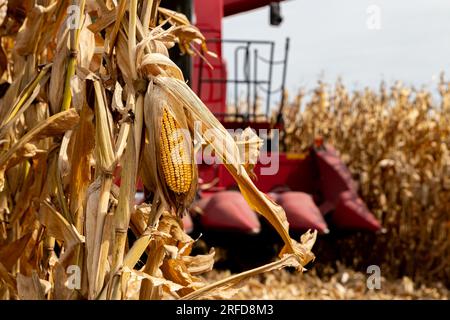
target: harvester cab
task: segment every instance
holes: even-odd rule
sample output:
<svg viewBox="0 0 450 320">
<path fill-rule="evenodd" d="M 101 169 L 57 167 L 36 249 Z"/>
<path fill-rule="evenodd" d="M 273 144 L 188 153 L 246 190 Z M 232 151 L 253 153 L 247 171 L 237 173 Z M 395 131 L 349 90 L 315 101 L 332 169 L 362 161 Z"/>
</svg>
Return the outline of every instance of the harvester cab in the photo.
<svg viewBox="0 0 450 320">
<path fill-rule="evenodd" d="M 228 16 L 265 6 L 271 6 L 269 21 L 275 26 L 281 23 L 280 1 L 262 0 L 218 0 L 166 1 L 161 4 L 189 15 L 207 39 L 208 49 L 216 54 L 215 58 L 197 56 L 190 58 L 173 51 L 173 58 L 182 68 L 192 88 L 227 129 L 235 130 L 249 127 L 255 130 L 266 143 L 263 149 L 266 161 L 261 161 L 255 166 L 256 186 L 284 208 L 293 233 L 302 232 L 313 228 L 324 234 L 334 229 L 379 231 L 381 226 L 358 195 L 357 185 L 353 180 L 349 170 L 340 159 L 337 152 L 319 138 L 312 142 L 310 150 L 305 154 L 293 154 L 280 152 L 276 132 L 283 131 L 281 111 L 271 116 L 271 107 L 275 101 L 274 96 L 279 95 L 279 104 L 283 106 L 290 39 L 286 39 L 283 56 L 280 60 L 275 59 L 275 41 L 228 39 L 223 38 L 223 19 Z M 196 219 L 193 224 L 189 217 L 184 219 L 187 229 L 199 228 L 213 231 L 246 234 L 259 234 L 262 223 L 244 200 L 231 176 L 223 165 L 199 163 L 199 175 L 201 184 L 198 201 L 191 208 Z M 224 55 L 225 49 L 233 55 L 233 70 L 229 71 Z M 272 80 L 275 71 L 281 69 L 281 83 L 275 86 Z"/>
</svg>

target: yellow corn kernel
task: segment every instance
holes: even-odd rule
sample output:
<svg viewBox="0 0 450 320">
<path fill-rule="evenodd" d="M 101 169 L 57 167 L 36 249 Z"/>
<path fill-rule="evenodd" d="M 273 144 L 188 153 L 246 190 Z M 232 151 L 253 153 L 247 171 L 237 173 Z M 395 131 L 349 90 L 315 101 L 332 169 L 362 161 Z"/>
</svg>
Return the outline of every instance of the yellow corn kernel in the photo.
<svg viewBox="0 0 450 320">
<path fill-rule="evenodd" d="M 171 114 L 165 109 L 164 109 L 161 127 L 160 141 L 161 145 L 161 158 L 164 177 L 167 185 L 172 191 L 179 194 L 188 192 L 191 186 L 193 175 L 190 153 L 185 148 L 184 142 L 185 137 L 179 130 L 180 128 Z"/>
</svg>

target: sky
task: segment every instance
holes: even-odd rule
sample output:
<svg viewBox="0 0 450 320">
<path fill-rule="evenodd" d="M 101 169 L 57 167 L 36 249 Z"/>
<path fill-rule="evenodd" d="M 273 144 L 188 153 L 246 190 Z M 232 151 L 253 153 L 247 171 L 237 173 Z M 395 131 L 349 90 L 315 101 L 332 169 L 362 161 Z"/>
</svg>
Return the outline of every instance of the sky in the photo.
<svg viewBox="0 0 450 320">
<path fill-rule="evenodd" d="M 285 38 L 290 36 L 291 44 L 287 80 L 287 89 L 292 92 L 302 87 L 313 88 L 319 78 L 332 83 L 340 76 L 350 88 L 378 87 L 382 79 L 390 84 L 397 80 L 420 88 L 424 85 L 431 89 L 435 88 L 440 70 L 450 74 L 450 1 L 446 0 L 310 0 L 290 0 L 281 5 L 284 22 L 280 27 L 269 26 L 269 8 L 267 7 L 225 18 L 224 23 L 224 38 L 243 39 L 275 40 L 277 44 L 276 57 L 282 59 Z M 233 49 L 224 47 L 229 70 L 233 70 Z M 274 81 L 279 85 L 281 78 L 281 69 L 275 71 Z"/>
</svg>

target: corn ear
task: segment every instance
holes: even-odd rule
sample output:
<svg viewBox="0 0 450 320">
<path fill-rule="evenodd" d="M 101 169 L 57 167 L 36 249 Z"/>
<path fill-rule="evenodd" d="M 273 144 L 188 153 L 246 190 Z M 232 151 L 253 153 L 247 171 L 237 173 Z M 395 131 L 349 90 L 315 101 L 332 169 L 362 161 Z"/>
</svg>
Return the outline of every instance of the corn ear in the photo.
<svg viewBox="0 0 450 320">
<path fill-rule="evenodd" d="M 189 191 L 193 178 L 192 173 L 192 169 L 189 151 L 184 149 L 183 144 L 180 145 L 180 139 L 184 138 L 180 134 L 180 128 L 173 117 L 165 107 L 163 113 L 163 117 L 161 125 L 161 148 L 160 153 L 165 181 L 171 190 L 178 194 L 185 193 Z"/>
<path fill-rule="evenodd" d="M 197 185 L 197 169 L 194 159 L 192 135 L 184 109 L 179 103 L 171 101 L 162 89 L 150 82 L 145 98 L 145 125 L 148 138 L 144 146 L 143 164 L 149 171 L 143 179 L 148 189 L 152 191 L 160 190 L 162 205 L 166 204 L 180 214 L 191 204 L 195 196 Z"/>
</svg>

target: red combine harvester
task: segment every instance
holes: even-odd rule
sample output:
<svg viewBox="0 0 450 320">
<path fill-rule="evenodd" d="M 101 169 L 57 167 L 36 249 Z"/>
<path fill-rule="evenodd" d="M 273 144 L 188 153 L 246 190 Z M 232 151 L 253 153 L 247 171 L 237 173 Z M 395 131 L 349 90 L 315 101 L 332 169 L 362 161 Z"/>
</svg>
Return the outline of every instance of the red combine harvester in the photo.
<svg viewBox="0 0 450 320">
<path fill-rule="evenodd" d="M 272 133 L 273 129 L 283 130 L 281 112 L 275 125 L 268 120 L 273 96 L 277 91 L 282 100 L 286 76 L 289 45 L 289 39 L 286 40 L 284 59 L 280 61 L 275 61 L 275 41 L 224 40 L 222 36 L 223 19 L 231 15 L 270 5 L 271 10 L 270 21 L 275 25 L 281 23 L 280 1 L 260 0 L 208 0 L 182 1 L 163 1 L 162 5 L 183 12 L 194 19 L 197 26 L 207 38 L 209 49 L 217 54 L 217 58 L 208 58 L 209 65 L 198 57 L 191 59 L 174 54 L 173 58 L 178 62 L 194 90 L 227 129 L 243 129 L 250 127 L 256 130 L 264 129 L 267 133 L 267 143 L 273 146 L 276 142 Z M 369 211 L 357 193 L 357 184 L 352 180 L 350 172 L 340 159 L 334 149 L 317 139 L 307 154 L 296 154 L 282 153 L 273 149 L 268 157 L 278 164 L 278 171 L 272 175 L 261 175 L 268 165 L 259 164 L 255 166 L 256 185 L 285 209 L 292 231 L 298 233 L 311 229 L 316 229 L 321 233 L 327 233 L 331 230 L 366 230 L 372 232 L 380 231 L 380 224 Z M 193 221 L 189 216 L 184 219 L 186 231 L 199 230 L 206 230 L 210 233 L 215 231 L 221 234 L 247 235 L 260 233 L 263 223 L 250 208 L 240 193 L 236 184 L 223 165 L 213 165 L 199 164 L 199 173 L 201 185 L 198 199 L 192 207 Z M 227 113 L 227 91 L 230 88 L 234 89 L 234 105 L 237 106 L 240 92 L 245 90 L 244 101 L 247 110 L 243 112 Z M 223 51 L 226 46 L 234 46 L 234 68 L 232 78 L 229 75 Z M 282 83 L 278 91 L 273 88 L 272 77 L 276 66 L 283 68 Z M 257 113 L 258 101 L 261 96 L 265 97 L 265 114 Z M 268 75 L 261 78 L 260 63 L 266 64 L 264 71 Z"/>
</svg>

